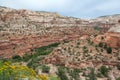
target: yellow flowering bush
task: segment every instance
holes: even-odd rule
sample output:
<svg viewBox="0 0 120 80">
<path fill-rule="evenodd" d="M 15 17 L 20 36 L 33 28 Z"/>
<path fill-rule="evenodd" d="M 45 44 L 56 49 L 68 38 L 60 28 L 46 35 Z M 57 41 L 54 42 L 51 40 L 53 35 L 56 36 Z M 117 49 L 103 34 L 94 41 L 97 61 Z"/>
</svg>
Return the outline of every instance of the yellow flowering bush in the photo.
<svg viewBox="0 0 120 80">
<path fill-rule="evenodd" d="M 6 62 L 1 62 L 0 60 L 0 80 L 22 80 L 22 78 L 30 78 L 28 79 L 33 80 L 33 78 L 35 78 L 39 80 L 48 80 L 48 77 L 44 75 L 40 74 L 42 75 L 37 76 L 36 72 L 32 69 L 27 67 L 28 66 L 14 65 L 10 64 L 12 63 Z"/>
<path fill-rule="evenodd" d="M 52 76 L 42 75 L 44 74 L 37 75 L 35 71 L 33 69 L 26 66 L 23 66 L 18 64 L 14 64 L 14 65 L 9 62 L 4 62 L 0 61 L 0 80 L 61 80 L 58 78 L 53 76 L 51 77 Z"/>
</svg>

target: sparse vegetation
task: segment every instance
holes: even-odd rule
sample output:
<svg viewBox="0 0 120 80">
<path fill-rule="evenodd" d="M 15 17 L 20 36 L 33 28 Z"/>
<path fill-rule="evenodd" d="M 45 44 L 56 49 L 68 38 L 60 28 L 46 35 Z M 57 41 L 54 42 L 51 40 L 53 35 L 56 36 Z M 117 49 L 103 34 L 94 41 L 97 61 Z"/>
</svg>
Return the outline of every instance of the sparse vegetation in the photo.
<svg viewBox="0 0 120 80">
<path fill-rule="evenodd" d="M 60 67 L 58 69 L 58 73 L 57 74 L 60 78 L 62 80 L 69 80 L 65 72 L 64 68 Z"/>
<path fill-rule="evenodd" d="M 118 70 L 120 70 L 120 64 L 118 64 L 117 67 Z"/>
<path fill-rule="evenodd" d="M 100 31 L 102 28 L 98 26 L 95 26 L 94 29 Z"/>
<path fill-rule="evenodd" d="M 97 80 L 95 72 L 96 71 L 92 68 L 90 68 L 89 80 Z"/>
<path fill-rule="evenodd" d="M 45 73 L 49 73 L 50 69 L 50 67 L 45 65 L 42 65 L 42 72 Z"/>
<path fill-rule="evenodd" d="M 74 77 L 74 80 L 80 80 L 80 79 L 79 75 L 80 71 L 79 69 L 74 69 L 70 71 L 70 75 L 73 79 Z"/>
<path fill-rule="evenodd" d="M 108 75 L 108 68 L 105 67 L 107 66 L 101 66 L 100 68 L 100 72 L 101 72 L 103 76 L 107 77 Z"/>
</svg>

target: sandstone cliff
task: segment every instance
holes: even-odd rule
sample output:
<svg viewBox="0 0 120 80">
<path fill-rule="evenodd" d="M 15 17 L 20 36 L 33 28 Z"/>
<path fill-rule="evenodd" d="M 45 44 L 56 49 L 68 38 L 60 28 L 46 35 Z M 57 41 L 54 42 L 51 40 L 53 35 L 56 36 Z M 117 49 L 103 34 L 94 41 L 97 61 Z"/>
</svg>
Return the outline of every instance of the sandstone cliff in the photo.
<svg viewBox="0 0 120 80">
<path fill-rule="evenodd" d="M 61 16 L 60 14 L 56 13 L 41 11 L 33 11 L 27 10 L 21 9 L 23 10 L 17 10 L 9 8 L 4 7 L 0 7 L 0 55 L 1 55 L 0 57 L 5 57 L 7 58 L 17 54 L 21 55 L 21 56 L 25 54 L 25 52 L 31 51 L 31 49 L 45 45 L 47 45 L 55 42 L 59 42 L 65 40 L 71 40 L 81 37 L 79 36 L 88 35 L 86 36 L 94 35 L 107 32 L 108 29 L 109 31 L 109 28 L 116 24 L 117 21 L 114 21 L 114 23 L 102 22 L 97 22 L 93 20 L 87 20 L 71 17 Z M 96 26 L 100 28 L 99 30 L 94 28 L 96 27 Z"/>
</svg>

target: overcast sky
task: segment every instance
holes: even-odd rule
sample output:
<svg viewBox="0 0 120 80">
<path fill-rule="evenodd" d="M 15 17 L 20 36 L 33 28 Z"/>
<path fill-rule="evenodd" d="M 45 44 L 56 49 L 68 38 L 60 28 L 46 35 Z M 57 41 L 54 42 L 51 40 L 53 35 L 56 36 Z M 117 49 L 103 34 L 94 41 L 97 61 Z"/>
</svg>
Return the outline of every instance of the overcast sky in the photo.
<svg viewBox="0 0 120 80">
<path fill-rule="evenodd" d="M 4 6 L 17 9 L 27 9 L 37 11 L 42 11 L 57 12 L 61 14 L 62 15 L 66 16 L 70 16 L 82 18 L 94 18 L 100 16 L 109 15 L 116 14 L 120 14 L 120 0 L 0 0 L 0 6 Z"/>
</svg>

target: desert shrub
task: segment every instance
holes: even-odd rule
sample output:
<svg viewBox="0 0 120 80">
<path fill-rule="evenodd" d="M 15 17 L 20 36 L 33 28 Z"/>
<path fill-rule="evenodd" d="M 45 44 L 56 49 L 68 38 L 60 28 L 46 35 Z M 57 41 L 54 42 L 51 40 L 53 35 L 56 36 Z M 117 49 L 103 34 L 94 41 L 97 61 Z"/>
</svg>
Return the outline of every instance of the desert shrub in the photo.
<svg viewBox="0 0 120 80">
<path fill-rule="evenodd" d="M 73 69 L 75 70 L 71 70 L 70 75 L 73 79 L 74 77 L 74 80 L 80 80 L 80 79 L 79 75 L 80 71 L 79 69 Z"/>
<path fill-rule="evenodd" d="M 103 47 L 104 46 L 102 42 L 100 42 L 99 45 L 99 47 Z"/>
<path fill-rule="evenodd" d="M 27 61 L 33 56 L 27 53 L 23 56 L 23 61 L 27 62 Z"/>
<path fill-rule="evenodd" d="M 104 40 L 104 37 L 101 37 L 101 40 Z"/>
<path fill-rule="evenodd" d="M 69 80 L 65 72 L 64 68 L 60 67 L 59 66 L 57 74 L 60 78 L 62 80 Z"/>
<path fill-rule="evenodd" d="M 120 57 L 118 55 L 117 59 L 120 60 Z"/>
<path fill-rule="evenodd" d="M 103 49 L 101 49 L 101 52 L 103 52 Z"/>
<path fill-rule="evenodd" d="M 90 80 L 97 80 L 95 72 L 96 71 L 92 68 L 90 68 L 90 74 L 88 75 L 89 79 Z"/>
<path fill-rule="evenodd" d="M 93 36 L 95 37 L 99 35 L 95 34 Z"/>
<path fill-rule="evenodd" d="M 97 73 L 96 76 L 100 78 L 102 77 L 102 74 L 101 73 Z"/>
<path fill-rule="evenodd" d="M 107 53 L 110 54 L 112 53 L 112 48 L 111 47 L 107 47 Z"/>
<path fill-rule="evenodd" d="M 84 53 L 88 53 L 88 50 L 86 49 L 82 52 Z"/>
<path fill-rule="evenodd" d="M 69 41 L 67 40 L 63 40 L 63 43 L 69 43 Z"/>
<path fill-rule="evenodd" d="M 117 67 L 118 70 L 120 70 L 120 64 L 118 64 Z"/>
<path fill-rule="evenodd" d="M 28 62 L 27 66 L 34 69 L 40 65 L 39 62 L 39 61 L 44 59 L 44 57 L 39 57 L 41 58 L 36 58 L 32 59 Z"/>
<path fill-rule="evenodd" d="M 31 59 L 31 61 L 26 65 L 29 67 L 35 69 L 38 65 L 39 67 L 39 63 L 36 63 L 38 62 L 33 59 Z"/>
<path fill-rule="evenodd" d="M 11 58 L 16 61 L 21 61 L 23 59 L 18 55 L 16 55 Z"/>
<path fill-rule="evenodd" d="M 84 73 L 83 71 L 82 76 L 86 76 L 85 77 L 87 76 L 85 72 Z"/>
<path fill-rule="evenodd" d="M 77 45 L 80 45 L 80 42 L 77 42 Z"/>
<path fill-rule="evenodd" d="M 45 73 L 49 73 L 50 69 L 50 67 L 45 65 L 42 65 L 42 72 Z"/>
<path fill-rule="evenodd" d="M 99 31 L 99 30 L 103 29 L 101 27 L 97 26 L 95 26 L 94 29 Z"/>
<path fill-rule="evenodd" d="M 108 68 L 107 70 L 106 66 L 101 66 L 100 68 L 100 72 L 101 72 L 103 76 L 107 77 L 108 75 Z"/>
<path fill-rule="evenodd" d="M 84 45 L 83 49 L 87 49 L 86 45 L 85 47 Z"/>
</svg>

